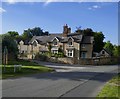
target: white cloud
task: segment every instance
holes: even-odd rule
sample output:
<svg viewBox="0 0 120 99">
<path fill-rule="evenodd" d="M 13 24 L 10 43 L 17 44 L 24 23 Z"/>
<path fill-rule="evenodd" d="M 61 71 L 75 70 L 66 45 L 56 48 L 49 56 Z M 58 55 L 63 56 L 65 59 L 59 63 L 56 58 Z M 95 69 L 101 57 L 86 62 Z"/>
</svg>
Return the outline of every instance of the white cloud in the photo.
<svg viewBox="0 0 120 99">
<path fill-rule="evenodd" d="M 14 4 L 18 1 L 16 0 L 9 0 L 5 1 L 8 2 L 10 4 Z"/>
<path fill-rule="evenodd" d="M 46 0 L 46 3 L 45 1 L 44 6 L 46 6 L 52 2 L 59 1 L 57 0 Z"/>
<path fill-rule="evenodd" d="M 10 3 L 23 2 L 45 2 L 47 3 L 50 2 L 48 3 L 53 2 L 118 2 L 120 0 L 3 0 L 1 1 Z"/>
<path fill-rule="evenodd" d="M 6 10 L 0 7 L 0 14 L 4 12 L 6 12 Z"/>
<path fill-rule="evenodd" d="M 101 8 L 101 7 L 97 5 L 93 5 L 93 6 L 88 8 L 89 10 L 93 10 Z"/>
<path fill-rule="evenodd" d="M 94 5 L 93 8 L 98 9 L 96 8 L 100 8 L 100 6 L 96 5 Z"/>
</svg>

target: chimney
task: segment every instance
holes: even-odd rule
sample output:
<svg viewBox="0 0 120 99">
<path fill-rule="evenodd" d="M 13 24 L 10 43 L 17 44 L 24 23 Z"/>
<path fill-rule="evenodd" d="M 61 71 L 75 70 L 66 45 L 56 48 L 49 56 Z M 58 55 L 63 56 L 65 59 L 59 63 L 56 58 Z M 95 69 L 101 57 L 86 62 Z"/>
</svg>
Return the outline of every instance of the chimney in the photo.
<svg viewBox="0 0 120 99">
<path fill-rule="evenodd" d="M 66 23 L 63 27 L 63 37 L 67 37 L 68 34 L 71 33 L 71 28 L 68 28 L 68 25 Z"/>
<path fill-rule="evenodd" d="M 68 33 L 71 33 L 71 28 L 68 28 Z"/>
</svg>

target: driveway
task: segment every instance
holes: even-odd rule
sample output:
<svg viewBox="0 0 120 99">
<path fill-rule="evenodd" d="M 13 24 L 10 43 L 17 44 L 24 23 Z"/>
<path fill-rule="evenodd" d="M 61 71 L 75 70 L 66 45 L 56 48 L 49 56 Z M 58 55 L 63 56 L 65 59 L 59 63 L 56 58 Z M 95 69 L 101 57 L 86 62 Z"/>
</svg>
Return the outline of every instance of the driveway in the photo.
<svg viewBox="0 0 120 99">
<path fill-rule="evenodd" d="M 106 82 L 107 81 L 113 76 L 117 73 L 118 66 L 114 65 L 115 66 L 79 66 L 78 68 L 78 65 L 59 64 L 46 62 L 42 62 L 36 61 L 43 65 L 56 69 L 56 72 L 47 73 L 37 74 L 32 75 L 18 78 L 14 79 L 7 79 L 2 81 L 2 92 L 3 97 L 57 97 L 95 97 Z"/>
</svg>

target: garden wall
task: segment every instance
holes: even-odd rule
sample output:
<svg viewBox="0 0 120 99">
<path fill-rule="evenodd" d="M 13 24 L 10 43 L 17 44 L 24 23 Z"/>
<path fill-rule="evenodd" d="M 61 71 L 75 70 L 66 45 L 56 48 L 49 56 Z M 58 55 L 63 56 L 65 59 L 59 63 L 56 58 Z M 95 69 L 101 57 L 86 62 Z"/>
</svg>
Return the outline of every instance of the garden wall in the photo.
<svg viewBox="0 0 120 99">
<path fill-rule="evenodd" d="M 73 64 L 87 65 L 105 65 L 114 64 L 118 64 L 119 63 L 120 65 L 120 58 L 114 57 L 108 57 L 100 58 L 86 59 L 81 59 L 77 60 L 79 59 L 64 57 L 66 58 L 59 58 L 51 57 L 46 59 L 48 60 L 46 61 L 60 63 Z"/>
</svg>

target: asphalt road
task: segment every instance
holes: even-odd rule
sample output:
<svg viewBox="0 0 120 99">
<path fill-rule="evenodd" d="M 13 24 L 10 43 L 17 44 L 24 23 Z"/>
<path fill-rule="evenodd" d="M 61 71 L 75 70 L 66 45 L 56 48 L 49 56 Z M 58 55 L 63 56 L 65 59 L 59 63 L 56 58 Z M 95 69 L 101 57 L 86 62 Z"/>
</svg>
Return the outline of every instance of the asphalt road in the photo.
<svg viewBox="0 0 120 99">
<path fill-rule="evenodd" d="M 7 79 L 2 81 L 2 97 L 60 97 L 95 97 L 101 89 L 106 82 L 113 76 L 117 73 L 118 67 L 119 66 L 84 66 L 78 67 L 78 65 L 69 65 L 57 64 L 45 62 L 39 62 L 39 63 L 47 66 L 56 69 L 56 72 L 47 73 L 37 74 L 32 75 L 18 78 L 14 79 Z"/>
</svg>

